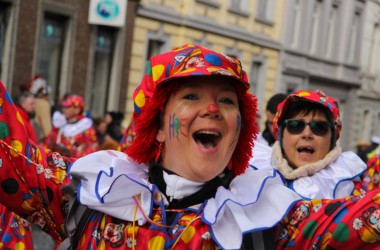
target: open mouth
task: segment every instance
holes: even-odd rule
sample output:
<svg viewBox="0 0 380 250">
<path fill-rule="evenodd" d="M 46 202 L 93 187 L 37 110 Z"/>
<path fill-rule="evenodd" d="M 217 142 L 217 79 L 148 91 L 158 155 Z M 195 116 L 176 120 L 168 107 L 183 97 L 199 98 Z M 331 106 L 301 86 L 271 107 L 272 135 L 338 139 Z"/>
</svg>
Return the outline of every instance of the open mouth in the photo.
<svg viewBox="0 0 380 250">
<path fill-rule="evenodd" d="M 209 148 L 214 148 L 217 146 L 221 139 L 221 135 L 219 132 L 215 131 L 203 130 L 201 130 L 194 133 L 193 136 L 194 139 L 197 144 L 201 144 L 204 148 L 211 149 Z"/>
<path fill-rule="evenodd" d="M 300 147 L 296 150 L 300 153 L 304 153 L 313 154 L 315 150 L 311 147 Z"/>
</svg>

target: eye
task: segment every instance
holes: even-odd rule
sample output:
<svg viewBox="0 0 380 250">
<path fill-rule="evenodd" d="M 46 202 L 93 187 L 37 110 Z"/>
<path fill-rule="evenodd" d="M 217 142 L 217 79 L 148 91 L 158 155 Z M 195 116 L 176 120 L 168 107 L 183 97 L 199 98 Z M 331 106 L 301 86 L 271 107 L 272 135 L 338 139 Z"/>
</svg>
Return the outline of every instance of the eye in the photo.
<svg viewBox="0 0 380 250">
<path fill-rule="evenodd" d="M 189 100 L 197 100 L 200 98 L 195 94 L 187 94 L 182 98 Z"/>
<path fill-rule="evenodd" d="M 224 98 L 221 98 L 220 97 L 219 102 L 226 104 L 235 104 L 235 101 L 230 98 L 226 97 L 222 97 Z"/>
</svg>

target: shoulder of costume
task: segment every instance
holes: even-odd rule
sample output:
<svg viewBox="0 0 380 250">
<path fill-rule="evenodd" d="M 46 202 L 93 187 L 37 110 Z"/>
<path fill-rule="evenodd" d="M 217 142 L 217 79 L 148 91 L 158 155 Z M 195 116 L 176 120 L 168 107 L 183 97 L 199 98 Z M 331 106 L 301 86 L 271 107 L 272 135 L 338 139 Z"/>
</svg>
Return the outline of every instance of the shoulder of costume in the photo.
<svg viewBox="0 0 380 250">
<path fill-rule="evenodd" d="M 291 188 L 305 199 L 319 199 L 323 198 L 327 199 L 342 198 L 351 195 L 354 189 L 354 182 L 359 180 L 359 176 L 366 170 L 366 165 L 355 153 L 348 151 L 340 154 L 338 158 L 323 169 L 315 173 L 311 176 L 301 177 L 291 182 Z"/>
<path fill-rule="evenodd" d="M 202 219 L 210 228 L 210 232 L 213 238 L 222 249 L 239 249 L 242 243 L 242 235 L 251 232 L 260 231 L 275 226 L 288 212 L 295 202 L 300 201 L 300 196 L 285 186 L 282 179 L 277 170 L 268 168 L 266 169 L 255 170 L 249 167 L 245 173 L 234 178 L 229 188 L 219 187 L 215 197 L 208 200 L 203 212 Z"/>
</svg>

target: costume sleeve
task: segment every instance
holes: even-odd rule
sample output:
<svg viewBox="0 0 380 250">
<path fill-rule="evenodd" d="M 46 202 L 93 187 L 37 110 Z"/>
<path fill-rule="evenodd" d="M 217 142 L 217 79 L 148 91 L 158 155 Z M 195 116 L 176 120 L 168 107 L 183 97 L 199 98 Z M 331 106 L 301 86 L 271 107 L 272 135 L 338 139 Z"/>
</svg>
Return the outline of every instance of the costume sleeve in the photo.
<svg viewBox="0 0 380 250">
<path fill-rule="evenodd" d="M 367 170 L 363 173 L 362 178 L 362 188 L 361 193 L 367 192 L 376 188 L 380 187 L 379 179 L 380 167 L 380 146 L 368 154 L 367 166 Z"/>
<path fill-rule="evenodd" d="M 313 200 L 308 202 L 304 201 L 299 202 L 293 207 L 285 218 L 277 227 L 277 249 L 376 249 L 380 247 L 380 189 L 375 189 L 362 197 L 358 196 L 350 196 L 346 198 L 333 200 Z"/>
<path fill-rule="evenodd" d="M 61 187 L 70 183 L 70 181 L 66 174 L 66 170 L 69 165 L 74 159 L 64 158 L 57 153 L 39 147 L 28 138 L 21 118 L 15 107 L 13 102 L 6 91 L 2 83 L 0 81 L 0 188 L 0 202 L 12 211 L 34 223 L 51 235 L 57 240 L 62 240 L 64 234 L 63 230 L 64 216 L 63 211 L 69 197 L 62 196 Z"/>
</svg>

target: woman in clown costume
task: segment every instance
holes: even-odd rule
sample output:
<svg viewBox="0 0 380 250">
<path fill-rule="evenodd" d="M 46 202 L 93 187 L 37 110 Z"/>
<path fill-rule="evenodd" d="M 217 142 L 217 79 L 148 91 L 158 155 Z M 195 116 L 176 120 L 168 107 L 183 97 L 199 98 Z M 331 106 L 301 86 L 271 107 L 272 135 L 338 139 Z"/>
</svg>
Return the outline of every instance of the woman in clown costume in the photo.
<svg viewBox="0 0 380 250">
<path fill-rule="evenodd" d="M 26 149 L 29 142 L 20 122 L 14 114 L 14 107 L 4 88 L 0 89 L 0 96 L 4 101 L 0 118 L 1 157 L 3 164 L 0 181 L 9 183 L 0 189 L 0 199 L 7 207 L 28 218 L 33 212 L 38 211 L 46 222 L 45 230 L 58 240 L 62 240 L 66 237 L 63 225 L 65 218 L 68 195 L 63 194 L 61 188 L 70 183 L 77 187 L 77 200 L 95 211 L 73 248 L 80 249 L 236 249 L 242 248 L 242 235 L 258 234 L 263 230 L 277 225 L 295 229 L 280 241 L 278 247 L 306 246 L 316 241 L 322 230 L 330 230 L 334 235 L 327 240 L 328 247 L 335 247 L 342 243 L 353 247 L 372 248 L 374 243 L 365 242 L 351 228 L 353 220 L 371 207 L 380 207 L 374 197 L 378 194 L 370 191 L 358 202 L 355 198 L 329 201 L 299 201 L 299 196 L 285 186 L 277 171 L 273 169 L 254 170 L 248 167 L 252 145 L 257 133 L 255 120 L 256 110 L 256 99 L 248 93 L 249 83 L 239 61 L 206 48 L 191 44 L 151 58 L 147 73 L 134 93 L 135 109 L 133 118 L 136 134 L 135 140 L 124 153 L 113 151 L 100 151 L 81 158 L 70 164 L 75 159 L 61 158 L 66 163 L 67 177 L 57 176 L 53 166 L 47 160 L 53 152 L 37 148 L 33 153 Z M 335 231 L 341 228 L 337 223 L 348 223 L 349 235 L 343 240 L 334 236 Z M 314 222 L 318 223 L 316 230 L 305 230 L 305 224 Z M 259 245 L 260 237 L 251 237 L 254 247 Z M 309 212 L 299 213 L 300 209 L 305 206 L 310 208 Z M 341 204 L 331 208 L 329 204 Z"/>
<path fill-rule="evenodd" d="M 249 163 L 258 168 L 275 168 L 280 172 L 286 181 L 288 186 L 306 200 L 328 198 L 342 198 L 354 194 L 359 195 L 368 190 L 367 185 L 363 186 L 360 177 L 366 169 L 366 164 L 352 151 L 343 152 L 338 142 L 342 125 L 339 113 L 338 101 L 334 98 L 326 95 L 321 91 L 298 90 L 291 94 L 282 102 L 278 105 L 278 109 L 273 122 L 274 132 L 277 139 L 272 148 L 257 143 L 253 150 L 253 157 Z"/>
</svg>

